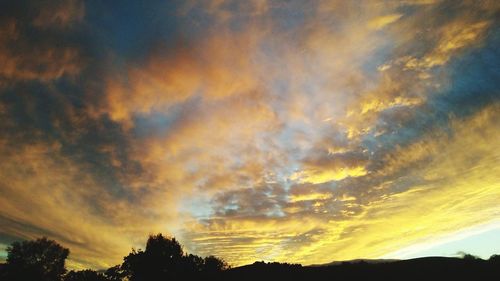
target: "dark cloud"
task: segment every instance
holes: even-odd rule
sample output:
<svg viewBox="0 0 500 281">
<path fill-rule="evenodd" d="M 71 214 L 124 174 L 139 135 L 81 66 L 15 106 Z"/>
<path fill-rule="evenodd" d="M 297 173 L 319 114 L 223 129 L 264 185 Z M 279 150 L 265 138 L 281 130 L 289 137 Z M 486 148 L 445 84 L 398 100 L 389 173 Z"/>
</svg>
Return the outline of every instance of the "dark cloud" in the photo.
<svg viewBox="0 0 500 281">
<path fill-rule="evenodd" d="M 278 185 L 268 185 L 266 186 L 249 188 L 226 192 L 215 196 L 212 203 L 215 210 L 215 216 L 258 216 L 279 217 L 283 215 L 282 207 L 286 202 L 286 193 L 282 186 Z"/>
<path fill-rule="evenodd" d="M 82 26 L 77 24 L 82 20 L 84 13 L 83 3 L 79 1 L 48 1 L 44 4 L 39 3 L 35 5 L 29 1 L 3 2 L 0 17 L 0 23 L 2 30 L 0 37 L 0 55 L 4 64 L 0 76 L 4 83 L 11 83 L 15 81 L 37 80 L 46 81 L 54 80 L 63 76 L 76 76 L 86 64 L 85 52 L 81 45 Z"/>
</svg>

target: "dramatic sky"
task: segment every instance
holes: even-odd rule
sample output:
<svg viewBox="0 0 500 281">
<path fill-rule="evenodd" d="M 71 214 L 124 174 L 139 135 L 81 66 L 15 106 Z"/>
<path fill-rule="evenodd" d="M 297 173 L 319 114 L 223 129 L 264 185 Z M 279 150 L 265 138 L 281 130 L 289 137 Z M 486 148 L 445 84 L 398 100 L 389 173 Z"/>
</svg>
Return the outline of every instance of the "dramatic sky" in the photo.
<svg viewBox="0 0 500 281">
<path fill-rule="evenodd" d="M 259 260 L 314 264 L 358 258 L 404 258 L 428 255 L 454 255 L 463 250 L 486 258 L 500 249 L 500 2 L 419 0 L 383 1 L 208 0 L 204 1 L 34 1 L 0 1 L 0 260 L 6 258 L 5 248 L 13 241 L 46 236 L 71 249 L 69 267 L 105 268 L 119 263 L 132 248 L 143 248 L 148 234 L 161 232 L 175 236 L 191 254 L 220 256 L 235 266 Z"/>
</svg>

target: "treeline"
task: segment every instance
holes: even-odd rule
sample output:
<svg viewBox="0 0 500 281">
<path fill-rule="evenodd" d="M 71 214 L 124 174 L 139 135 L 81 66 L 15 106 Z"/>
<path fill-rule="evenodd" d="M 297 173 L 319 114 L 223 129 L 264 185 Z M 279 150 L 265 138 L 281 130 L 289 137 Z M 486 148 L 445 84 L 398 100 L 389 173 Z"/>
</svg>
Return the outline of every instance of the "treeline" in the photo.
<svg viewBox="0 0 500 281">
<path fill-rule="evenodd" d="M 104 271 L 98 272 L 93 270 L 69 271 L 65 268 L 65 262 L 70 253 L 69 249 L 63 247 L 55 241 L 44 238 L 30 241 L 14 242 L 7 249 L 7 261 L 0 269 L 0 280 L 11 281 L 120 281 L 124 280 L 135 281 L 143 281 L 170 280 L 175 279 L 182 280 L 206 277 L 210 278 L 229 268 L 228 264 L 221 259 L 213 256 L 205 257 L 184 253 L 182 247 L 175 238 L 166 237 L 161 234 L 149 236 L 145 250 L 134 250 L 125 257 L 122 264 L 110 268 Z"/>
<path fill-rule="evenodd" d="M 500 255 L 494 255 L 485 260 L 466 254 L 461 258 L 431 257 L 385 262 L 356 261 L 320 266 L 302 266 L 298 264 L 256 262 L 250 265 L 231 268 L 223 260 L 213 256 L 203 257 L 185 253 L 176 239 L 159 234 L 150 236 L 147 241 L 145 250 L 134 250 L 123 258 L 123 263 L 102 271 L 86 270 L 68 272 L 64 264 L 70 252 L 55 241 L 44 238 L 30 241 L 14 242 L 7 249 L 7 263 L 0 266 L 0 281 L 138 281 L 183 280 L 235 280 L 239 281 L 254 280 L 500 280 Z"/>
</svg>

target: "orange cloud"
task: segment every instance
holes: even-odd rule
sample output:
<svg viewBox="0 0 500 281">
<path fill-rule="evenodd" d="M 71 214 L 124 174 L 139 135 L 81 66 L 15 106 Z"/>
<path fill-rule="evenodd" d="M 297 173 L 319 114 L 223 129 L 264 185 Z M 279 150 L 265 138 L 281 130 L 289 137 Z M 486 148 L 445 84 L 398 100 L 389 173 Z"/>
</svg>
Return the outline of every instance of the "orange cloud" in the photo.
<svg viewBox="0 0 500 281">
<path fill-rule="evenodd" d="M 107 81 L 106 102 L 105 107 L 98 109 L 103 114 L 108 114 L 112 120 L 123 123 L 129 128 L 133 126 L 132 119 L 134 115 L 148 115 L 154 112 L 166 111 L 170 107 L 195 97 L 200 96 L 209 101 L 221 99 L 235 95 L 244 95 L 261 90 L 258 78 L 254 71 L 251 57 L 256 47 L 256 35 L 250 33 L 241 35 L 231 34 L 207 39 L 196 43 L 196 47 L 191 43 L 169 50 L 167 54 L 153 53 L 144 66 L 140 65 L 136 66 L 130 65 L 123 76 L 112 77 Z"/>
<path fill-rule="evenodd" d="M 498 104 L 483 109 L 464 106 L 472 116 L 442 118 L 444 129 L 436 125 L 403 127 L 432 112 L 431 102 L 450 85 L 450 62 L 485 43 L 499 9 L 495 1 L 452 5 L 435 1 L 372 2 L 363 7 L 348 1 L 293 2 L 213 0 L 201 3 L 186 1 L 178 12 L 181 38 L 169 45 L 153 44 L 145 57 L 121 57 L 111 49 L 105 62 L 85 59 L 85 47 L 64 37 L 85 24 L 85 8 L 81 1 L 58 2 L 35 12 L 25 22 L 10 16 L 0 20 L 0 87 L 35 81 L 42 90 L 39 96 L 25 95 L 15 87 L 0 100 L 0 129 L 8 129 L 0 139 L 0 183 L 0 225 L 6 234 L 25 239 L 47 234 L 72 250 L 71 267 L 103 267 L 118 264 L 131 247 L 141 247 L 147 234 L 161 231 L 176 235 L 189 251 L 201 255 L 218 254 L 236 266 L 258 260 L 316 263 L 363 257 L 378 257 L 416 243 L 429 243 L 471 225 L 490 222 L 498 212 Z M 90 80 L 85 71 L 92 61 L 101 72 Z M 80 97 L 64 87 L 85 91 Z M 27 37 L 26 27 L 34 29 L 35 37 Z M 447 7 L 455 8 L 444 17 L 439 17 Z M 56 33 L 54 43 L 45 33 Z M 26 129 L 29 138 L 18 137 Z M 301 10 L 300 17 L 290 12 Z M 294 15 L 281 19 L 282 13 Z"/>
</svg>

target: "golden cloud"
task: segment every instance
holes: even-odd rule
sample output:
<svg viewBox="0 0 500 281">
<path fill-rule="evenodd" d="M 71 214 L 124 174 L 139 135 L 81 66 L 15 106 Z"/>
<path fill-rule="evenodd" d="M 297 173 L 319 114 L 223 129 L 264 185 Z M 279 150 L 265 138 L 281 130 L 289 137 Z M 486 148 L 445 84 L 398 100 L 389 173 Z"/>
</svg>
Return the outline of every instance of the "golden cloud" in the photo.
<svg viewBox="0 0 500 281">
<path fill-rule="evenodd" d="M 174 40 L 170 46 L 153 45 L 145 58 L 109 58 L 104 64 L 102 81 L 87 81 L 81 86 L 86 95 L 73 104 L 65 104 L 63 117 L 49 109 L 51 132 L 46 136 L 36 128 L 31 144 L 12 135 L 0 138 L 0 191 L 0 223 L 6 234 L 29 239 L 46 234 L 72 249 L 72 267 L 104 267 L 118 264 L 131 247 L 141 247 L 147 234 L 160 230 L 176 235 L 189 251 L 202 255 L 216 254 L 236 266 L 262 259 L 310 264 L 362 257 L 379 257 L 416 243 L 431 242 L 463 228 L 490 221 L 498 215 L 499 188 L 497 103 L 482 109 L 472 108 L 470 117 L 451 117 L 446 131 L 435 125 L 407 136 L 403 127 L 425 113 L 430 102 L 450 84 L 449 64 L 460 55 L 483 44 L 493 26 L 498 4 L 486 1 L 479 4 L 460 3 L 444 18 L 438 17 L 447 4 L 435 1 L 372 2 L 362 7 L 349 1 L 289 2 L 213 0 L 201 3 L 188 1 L 178 10 L 178 16 L 191 19 L 180 26 L 195 35 Z M 43 42 L 33 50 L 20 21 L 10 18 L 0 21 L 0 59 L 5 65 L 0 71 L 0 84 L 33 80 L 42 81 L 52 96 L 59 78 L 78 76 L 86 65 L 77 42 Z M 84 21 L 85 8 L 79 0 L 56 4 L 53 14 L 42 8 L 27 24 L 39 32 L 65 33 Z M 15 106 L 0 100 L 2 126 L 16 127 Z M 273 13 L 282 8 L 303 10 L 303 18 L 281 21 Z M 92 149 L 89 161 L 71 153 L 80 136 Z M 110 133 L 105 144 L 91 142 L 81 135 L 96 128 Z M 21 101 L 28 112 L 46 106 L 35 99 Z M 192 10 L 207 17 L 206 27 L 191 16 Z M 93 82 L 105 90 L 92 93 L 86 87 Z M 92 160 L 112 171 L 93 171 Z M 407 15 L 407 5 L 420 5 Z M 102 179 L 102 173 L 111 178 L 112 185 Z"/>
<path fill-rule="evenodd" d="M 188 225 L 187 231 L 193 236 L 199 251 L 214 251 L 237 264 L 244 264 L 257 257 L 270 260 L 307 263 L 319 263 L 363 257 L 376 258 L 413 244 L 433 241 L 449 233 L 494 219 L 499 210 L 496 203 L 500 198 L 497 158 L 499 157 L 496 148 L 500 143 L 489 141 L 499 139 L 498 126 L 495 121 L 498 117 L 499 107 L 495 105 L 483 110 L 467 120 L 455 120 L 452 125 L 454 132 L 452 137 L 438 132 L 413 145 L 395 151 L 392 159 L 405 159 L 405 162 L 391 164 L 387 168 L 397 165 L 410 165 L 418 162 L 422 153 L 425 149 L 432 160 L 425 165 L 416 165 L 411 173 L 425 177 L 425 183 L 413 186 L 406 191 L 393 193 L 388 189 L 384 190 L 385 194 L 363 206 L 362 212 L 350 214 L 349 219 L 333 220 L 327 223 L 312 213 L 301 213 L 300 217 L 286 217 L 282 219 L 248 218 L 210 223 L 208 228 L 200 224 Z M 309 193 L 292 197 L 292 201 L 317 200 L 328 203 L 331 193 Z M 292 240 L 315 229 L 319 229 L 318 234 L 310 235 L 310 239 L 294 244 Z M 244 246 L 237 242 L 238 239 L 249 239 Z M 345 201 L 349 202 L 352 197 L 344 196 Z M 464 151 L 463 147 L 471 148 Z"/>
<path fill-rule="evenodd" d="M 336 181 L 344 179 L 348 177 L 356 177 L 363 176 L 367 174 L 367 172 L 363 166 L 357 166 L 355 167 L 348 167 L 340 168 L 337 170 L 331 170 L 327 169 L 323 170 L 307 170 L 295 173 L 290 176 L 290 179 L 302 183 L 307 183 L 318 184 L 332 181 Z"/>
<path fill-rule="evenodd" d="M 56 240 L 71 250 L 69 267 L 74 268 L 83 268 L 92 267 L 105 268 L 121 262 L 123 256 L 132 247 L 140 244 L 150 231 L 161 231 L 165 222 L 171 219 L 168 215 L 172 210 L 160 209 L 145 209 L 144 204 L 141 208 L 134 207 L 134 203 L 114 198 L 92 175 L 80 172 L 86 168 L 60 153 L 61 146 L 58 142 L 50 143 L 37 142 L 23 145 L 15 150 L 9 141 L 2 139 L 0 143 L 0 154 L 3 160 L 0 164 L 0 184 L 4 195 L 0 200 L 2 216 L 0 223 L 3 232 L 25 239 L 32 239 L 44 235 Z M 156 207 L 152 196 L 146 200 Z M 165 204 L 164 199 L 156 198 L 161 201 Z M 143 225 L 148 225 L 146 230 Z M 149 213 L 150 217 L 144 215 Z"/>
<path fill-rule="evenodd" d="M 389 14 L 391 15 L 387 15 L 379 17 L 378 17 L 370 21 L 369 20 L 368 26 L 369 28 L 374 29 L 376 30 L 381 29 L 390 24 L 395 22 L 400 19 L 403 15 L 401 14 Z"/>
</svg>

